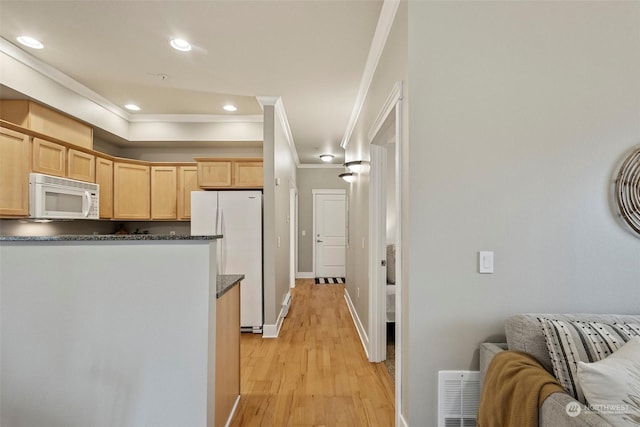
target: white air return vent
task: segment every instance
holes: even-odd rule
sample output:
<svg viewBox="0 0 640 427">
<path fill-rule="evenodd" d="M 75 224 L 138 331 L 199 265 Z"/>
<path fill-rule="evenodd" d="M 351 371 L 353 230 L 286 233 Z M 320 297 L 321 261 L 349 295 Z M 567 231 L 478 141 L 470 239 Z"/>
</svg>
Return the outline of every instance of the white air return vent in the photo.
<svg viewBox="0 0 640 427">
<path fill-rule="evenodd" d="M 480 378 L 479 371 L 439 371 L 438 378 L 438 427 L 476 427 L 478 406 L 480 395 Z"/>
</svg>

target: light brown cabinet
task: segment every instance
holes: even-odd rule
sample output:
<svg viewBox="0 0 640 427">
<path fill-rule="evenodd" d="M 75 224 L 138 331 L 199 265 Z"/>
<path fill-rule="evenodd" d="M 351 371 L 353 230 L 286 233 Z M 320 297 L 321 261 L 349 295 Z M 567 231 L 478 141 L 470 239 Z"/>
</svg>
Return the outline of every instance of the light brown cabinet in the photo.
<svg viewBox="0 0 640 427">
<path fill-rule="evenodd" d="M 69 178 L 87 182 L 95 182 L 95 156 L 91 154 L 69 148 L 67 154 L 67 177 Z"/>
<path fill-rule="evenodd" d="M 263 188 L 263 160 L 255 161 L 246 160 L 235 160 L 233 163 L 233 187 L 252 188 Z"/>
<path fill-rule="evenodd" d="M 99 202 L 99 214 L 100 218 L 109 219 L 113 217 L 113 199 L 114 195 L 113 188 L 113 160 L 98 156 L 96 159 L 96 183 L 99 184 L 100 195 Z"/>
<path fill-rule="evenodd" d="M 169 220 L 177 218 L 177 166 L 151 166 L 151 219 Z"/>
<path fill-rule="evenodd" d="M 93 149 L 93 128 L 68 116 L 32 101 L 28 100 L 0 100 L 0 118 L 25 128 L 53 138 L 67 142 L 74 145 L 88 149 Z"/>
<path fill-rule="evenodd" d="M 150 218 L 150 170 L 149 165 L 135 162 L 122 162 L 116 161 L 113 166 L 114 168 L 114 211 L 113 218 L 118 219 L 146 220 Z"/>
<path fill-rule="evenodd" d="M 30 158 L 30 136 L 18 132 L 0 127 L 0 158 L 2 165 L 0 168 L 0 215 L 23 217 L 28 216 Z"/>
<path fill-rule="evenodd" d="M 194 166 L 178 166 L 178 181 L 177 204 L 177 219 L 182 220 L 187 220 L 191 218 L 191 192 L 201 190 L 198 186 L 197 172 L 198 170 L 197 166 L 193 165 Z"/>
<path fill-rule="evenodd" d="M 196 158 L 198 169 L 198 184 L 200 188 L 207 189 L 219 189 L 232 188 L 236 189 L 251 188 L 263 188 L 263 160 L 255 158 L 239 159 Z"/>
<path fill-rule="evenodd" d="M 224 426 L 236 400 L 240 393 L 240 284 L 236 284 L 216 301 L 216 341 L 215 364 L 215 427 Z"/>
<path fill-rule="evenodd" d="M 198 184 L 200 188 L 223 188 L 232 186 L 232 162 L 228 160 L 205 160 L 201 161 L 198 161 Z"/>
<path fill-rule="evenodd" d="M 33 138 L 33 149 L 32 170 L 35 172 L 62 177 L 66 177 L 66 147 L 60 144 L 38 138 Z"/>
</svg>

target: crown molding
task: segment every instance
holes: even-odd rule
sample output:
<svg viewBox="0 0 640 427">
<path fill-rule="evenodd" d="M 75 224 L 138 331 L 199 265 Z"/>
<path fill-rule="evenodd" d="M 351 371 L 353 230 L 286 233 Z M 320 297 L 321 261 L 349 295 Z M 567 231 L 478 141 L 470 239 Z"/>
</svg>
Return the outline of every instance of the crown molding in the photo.
<svg viewBox="0 0 640 427">
<path fill-rule="evenodd" d="M 377 67 L 383 52 L 394 21 L 395 16 L 401 0 L 384 0 L 370 49 L 353 110 L 344 136 L 340 146 L 346 149 L 349 143 L 352 134 L 354 130 L 363 106 Z"/>
<path fill-rule="evenodd" d="M 286 113 L 281 97 L 265 96 L 258 96 L 256 99 L 264 110 L 264 106 L 273 106 L 277 114 L 277 116 L 283 129 L 291 152 L 297 167 L 301 165 L 299 158 Z"/>
<path fill-rule="evenodd" d="M 24 51 L 0 36 L 0 51 L 10 57 L 77 94 L 99 105 L 114 114 L 128 121 L 131 120 L 130 114 L 124 110 L 90 89 L 59 70 L 40 60 Z"/>
</svg>

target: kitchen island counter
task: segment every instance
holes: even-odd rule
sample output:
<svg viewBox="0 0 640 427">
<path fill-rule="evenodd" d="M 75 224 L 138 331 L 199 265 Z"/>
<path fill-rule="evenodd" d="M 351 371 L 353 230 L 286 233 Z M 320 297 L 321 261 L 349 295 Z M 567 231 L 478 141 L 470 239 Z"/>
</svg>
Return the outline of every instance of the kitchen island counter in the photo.
<svg viewBox="0 0 640 427">
<path fill-rule="evenodd" d="M 218 282 L 227 285 L 226 294 L 220 300 L 239 291 L 238 278 L 218 277 L 216 261 L 217 237 L 133 235 L 113 236 L 92 235 L 21 238 L 0 237 L 0 310 L 2 317 L 0 328 L 1 387 L 2 405 L 0 424 L 46 425 L 55 419 L 57 425 L 84 427 L 89 425 L 164 426 L 184 425 L 202 427 L 214 424 L 216 418 L 228 418 L 229 413 L 216 413 L 216 396 L 217 322 L 226 315 L 217 312 Z"/>
</svg>

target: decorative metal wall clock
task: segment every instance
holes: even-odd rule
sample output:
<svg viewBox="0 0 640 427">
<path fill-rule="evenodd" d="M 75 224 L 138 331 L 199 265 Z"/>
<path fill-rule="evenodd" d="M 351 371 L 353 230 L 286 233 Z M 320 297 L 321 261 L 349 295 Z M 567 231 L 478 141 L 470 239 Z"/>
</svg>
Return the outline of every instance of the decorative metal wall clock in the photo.
<svg viewBox="0 0 640 427">
<path fill-rule="evenodd" d="M 622 163 L 615 181 L 614 194 L 614 199 L 619 211 L 620 218 L 630 229 L 636 236 L 640 237 L 640 145 L 632 150 Z"/>
</svg>

